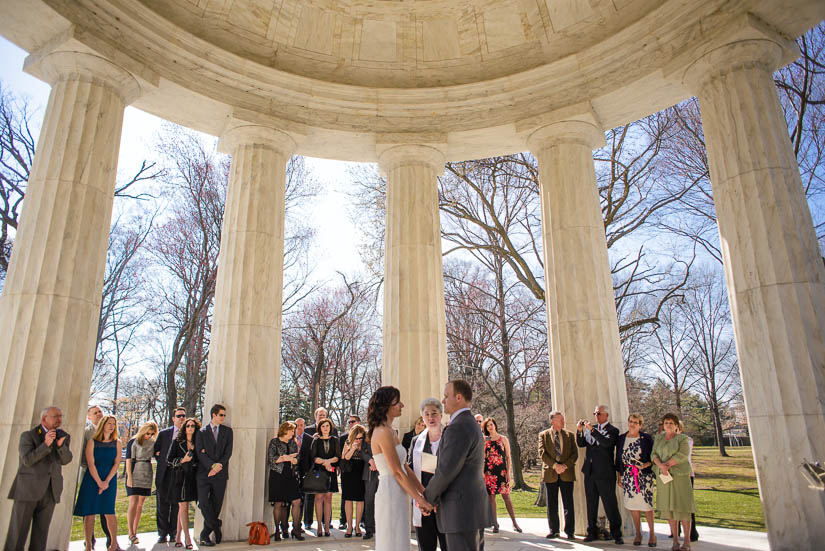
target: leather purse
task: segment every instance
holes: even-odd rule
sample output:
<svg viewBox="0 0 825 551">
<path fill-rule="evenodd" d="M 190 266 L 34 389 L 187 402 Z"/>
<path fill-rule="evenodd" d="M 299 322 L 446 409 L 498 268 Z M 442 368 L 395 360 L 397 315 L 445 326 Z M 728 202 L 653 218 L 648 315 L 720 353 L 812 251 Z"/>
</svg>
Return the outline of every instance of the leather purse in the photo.
<svg viewBox="0 0 825 551">
<path fill-rule="evenodd" d="M 330 473 L 317 467 L 309 471 L 305 476 L 302 483 L 302 491 L 306 494 L 328 493 L 330 484 Z"/>
</svg>

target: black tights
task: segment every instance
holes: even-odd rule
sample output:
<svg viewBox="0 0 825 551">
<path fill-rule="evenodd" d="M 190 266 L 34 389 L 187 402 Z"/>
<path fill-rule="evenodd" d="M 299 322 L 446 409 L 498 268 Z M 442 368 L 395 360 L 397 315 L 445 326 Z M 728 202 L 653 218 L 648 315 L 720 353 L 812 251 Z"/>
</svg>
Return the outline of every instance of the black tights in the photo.
<svg viewBox="0 0 825 551">
<path fill-rule="evenodd" d="M 290 503 L 276 502 L 273 505 L 273 512 L 274 530 L 276 534 L 282 531 L 285 537 L 288 537 L 289 531 L 289 526 L 288 522 L 290 505 L 292 509 L 294 523 L 293 530 L 300 532 L 300 510 L 301 502 L 299 498 Z"/>
</svg>

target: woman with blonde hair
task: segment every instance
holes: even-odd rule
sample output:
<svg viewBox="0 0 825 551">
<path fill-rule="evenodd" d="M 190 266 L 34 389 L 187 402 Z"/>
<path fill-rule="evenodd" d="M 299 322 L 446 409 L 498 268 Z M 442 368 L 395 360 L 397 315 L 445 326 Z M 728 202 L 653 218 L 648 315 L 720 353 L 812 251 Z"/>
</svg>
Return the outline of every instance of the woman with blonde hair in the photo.
<svg viewBox="0 0 825 551">
<path fill-rule="evenodd" d="M 94 522 L 97 515 L 104 515 L 111 537 L 111 544 L 107 551 L 121 551 L 117 541 L 117 522 L 115 514 L 115 505 L 117 486 L 117 471 L 121 458 L 122 445 L 119 439 L 117 421 L 114 416 L 109 415 L 102 418 L 93 436 L 88 442 L 84 451 L 87 463 L 87 469 L 82 480 L 73 515 L 84 517 L 85 546 L 87 550 L 91 550 L 94 531 Z"/>
<path fill-rule="evenodd" d="M 151 461 L 153 455 L 155 439 L 159 429 L 155 422 L 151 421 L 141 425 L 135 437 L 127 442 L 126 459 L 126 492 L 128 497 L 127 520 L 129 539 L 132 544 L 140 543 L 136 534 L 146 497 L 151 495 L 153 472 Z"/>
<path fill-rule="evenodd" d="M 364 506 L 365 494 L 365 486 L 363 478 L 364 462 L 361 451 L 366 435 L 366 428 L 362 425 L 356 423 L 350 430 L 342 450 L 340 467 L 341 471 L 342 500 L 344 501 L 347 526 L 345 537 L 350 538 L 354 533 L 358 538 L 362 535 L 360 531 L 360 524 Z"/>
</svg>

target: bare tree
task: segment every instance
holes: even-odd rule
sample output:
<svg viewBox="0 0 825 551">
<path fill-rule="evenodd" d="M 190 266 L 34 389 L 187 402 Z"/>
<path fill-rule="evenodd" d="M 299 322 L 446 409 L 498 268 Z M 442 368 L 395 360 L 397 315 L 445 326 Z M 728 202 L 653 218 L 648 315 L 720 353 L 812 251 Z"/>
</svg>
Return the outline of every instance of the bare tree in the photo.
<svg viewBox="0 0 825 551">
<path fill-rule="evenodd" d="M 725 289 L 723 276 L 716 271 L 701 275 L 699 282 L 687 294 L 682 308 L 689 333 L 688 337 L 696 351 L 696 373 L 698 381 L 697 389 L 708 405 L 712 420 L 716 440 L 720 455 L 727 456 L 723 434 L 723 414 L 729 403 L 741 395 L 741 391 L 738 366 L 734 344 L 728 299 Z"/>
<path fill-rule="evenodd" d="M 652 334 L 652 344 L 647 358 L 658 380 L 672 390 L 676 411 L 681 414 L 683 396 L 694 385 L 697 375 L 698 352 L 695 344 L 691 337 L 692 328 L 684 316 L 684 306 L 679 304 L 671 303 L 664 308 L 657 328 Z"/>
</svg>

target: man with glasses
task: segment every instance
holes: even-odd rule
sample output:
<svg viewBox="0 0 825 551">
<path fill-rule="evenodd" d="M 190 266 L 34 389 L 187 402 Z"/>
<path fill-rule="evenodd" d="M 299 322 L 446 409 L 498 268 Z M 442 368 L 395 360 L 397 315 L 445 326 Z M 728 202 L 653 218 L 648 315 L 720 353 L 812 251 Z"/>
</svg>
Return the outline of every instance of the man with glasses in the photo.
<svg viewBox="0 0 825 551">
<path fill-rule="evenodd" d="M 225 494 L 228 478 L 229 462 L 233 449 L 233 430 L 224 424 L 226 417 L 226 407 L 220 404 L 214 404 L 210 411 L 211 421 L 196 434 L 195 450 L 198 460 L 196 479 L 197 483 L 198 504 L 203 517 L 203 526 L 200 536 L 199 545 L 210 547 L 221 543 L 222 537 L 220 514 Z M 210 534 L 214 534 L 214 543 L 210 538 Z"/>
<path fill-rule="evenodd" d="M 599 500 L 600 498 L 610 525 L 611 536 L 617 544 L 623 544 L 622 533 L 622 521 L 619 512 L 616 494 L 616 476 L 614 466 L 614 457 L 615 447 L 620 431 L 608 422 L 608 408 L 604 405 L 599 405 L 594 409 L 595 424 L 585 420 L 578 420 L 576 441 L 579 447 L 587 448 L 582 470 L 585 477 L 585 488 L 588 525 L 585 542 L 598 540 L 598 530 L 597 525 Z"/>
<path fill-rule="evenodd" d="M 154 455 L 157 463 L 156 478 L 156 519 L 158 535 L 158 543 L 165 543 L 174 540 L 177 530 L 178 505 L 177 501 L 169 499 L 169 486 L 172 481 L 171 473 L 167 472 L 167 459 L 169 448 L 176 437 L 186 417 L 186 413 L 184 407 L 178 407 L 173 410 L 173 424 L 159 432 L 154 444 Z"/>
</svg>

